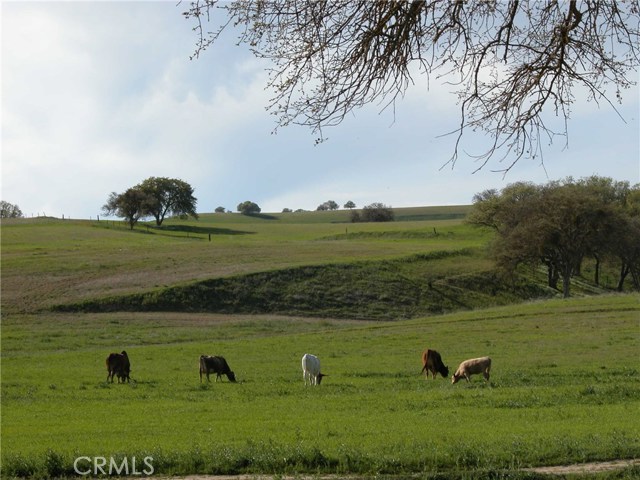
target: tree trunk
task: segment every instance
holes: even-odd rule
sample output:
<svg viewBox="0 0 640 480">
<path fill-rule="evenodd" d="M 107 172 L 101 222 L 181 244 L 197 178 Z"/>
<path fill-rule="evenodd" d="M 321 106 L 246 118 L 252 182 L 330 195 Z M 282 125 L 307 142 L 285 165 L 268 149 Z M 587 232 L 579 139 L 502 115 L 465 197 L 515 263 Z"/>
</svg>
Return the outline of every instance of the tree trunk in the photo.
<svg viewBox="0 0 640 480">
<path fill-rule="evenodd" d="M 570 296 L 570 277 L 566 276 L 568 277 L 563 277 L 563 298 L 569 298 Z"/>
<path fill-rule="evenodd" d="M 631 268 L 630 266 L 630 271 L 632 276 L 633 284 L 634 287 L 636 291 L 640 291 L 640 273 L 637 268 Z"/>
<path fill-rule="evenodd" d="M 558 285 L 559 275 L 557 269 L 551 264 L 547 264 L 548 272 L 548 286 L 552 288 L 557 290 L 558 289 Z"/>
<path fill-rule="evenodd" d="M 572 275 L 572 270 L 573 270 L 571 266 L 566 266 L 562 269 L 563 291 L 563 297 L 565 298 L 569 298 L 570 296 L 570 282 Z"/>
<path fill-rule="evenodd" d="M 623 263 L 621 267 L 620 275 L 618 284 L 617 289 L 617 291 L 622 292 L 623 290 L 624 282 L 630 270 L 629 266 L 625 263 Z"/>
<path fill-rule="evenodd" d="M 600 286 L 600 260 L 599 256 L 595 255 L 596 264 L 595 265 L 595 270 L 594 281 L 596 285 L 596 286 Z"/>
</svg>

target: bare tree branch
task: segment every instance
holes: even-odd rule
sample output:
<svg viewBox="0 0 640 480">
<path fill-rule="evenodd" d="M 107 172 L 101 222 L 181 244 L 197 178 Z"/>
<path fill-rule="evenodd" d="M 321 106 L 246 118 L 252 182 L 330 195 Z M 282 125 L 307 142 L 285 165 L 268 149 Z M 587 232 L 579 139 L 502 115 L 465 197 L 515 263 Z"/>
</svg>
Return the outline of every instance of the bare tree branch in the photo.
<svg viewBox="0 0 640 480">
<path fill-rule="evenodd" d="M 216 0 L 193 0 L 184 15 L 195 22 L 194 30 L 198 36 L 194 59 L 219 39 L 222 32 L 232 27 L 238 29 L 238 42 L 248 45 L 256 56 L 270 61 L 268 86 L 274 94 L 266 108 L 277 117 L 277 128 L 293 124 L 307 126 L 323 141 L 325 128 L 339 125 L 349 113 L 369 103 L 393 108 L 414 82 L 412 73 L 440 79 L 456 78 L 449 83 L 454 86 L 460 110 L 459 127 L 453 132 L 455 144 L 449 164 L 453 166 L 459 158 L 463 139 L 469 133 L 486 134 L 491 140 L 489 148 L 475 156 L 482 169 L 494 157 L 506 165 L 500 170 L 507 172 L 522 158 L 541 158 L 545 144 L 560 136 L 567 140 L 567 125 L 578 89 L 585 89 L 590 100 L 606 102 L 615 109 L 608 87 L 615 87 L 615 102 L 621 102 L 623 91 L 634 85 L 639 63 L 640 25 L 639 0 L 616 1 L 588 0 L 488 1 L 438 0 L 390 1 L 347 0 L 290 1 L 243 0 L 229 3 Z M 545 118 L 564 117 L 563 128 L 556 132 L 545 123 Z M 210 32 L 204 30 L 211 22 L 216 27 Z"/>
</svg>

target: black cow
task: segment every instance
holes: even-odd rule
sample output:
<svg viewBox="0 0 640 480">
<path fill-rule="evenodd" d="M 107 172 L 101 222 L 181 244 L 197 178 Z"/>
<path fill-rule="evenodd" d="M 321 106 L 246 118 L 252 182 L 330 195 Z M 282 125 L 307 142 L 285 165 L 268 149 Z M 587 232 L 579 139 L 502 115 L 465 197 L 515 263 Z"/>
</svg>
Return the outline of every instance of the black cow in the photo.
<svg viewBox="0 0 640 480">
<path fill-rule="evenodd" d="M 209 376 L 210 373 L 216 373 L 216 383 L 222 375 L 226 375 L 231 382 L 236 382 L 235 374 L 231 370 L 226 360 L 220 356 L 213 356 L 201 355 L 199 365 L 200 381 L 202 384 L 202 378 L 203 374 L 206 374 L 207 380 L 210 381 Z"/>
<path fill-rule="evenodd" d="M 423 367 L 420 373 L 425 372 L 425 377 L 428 378 L 429 372 L 431 372 L 434 380 L 436 378 L 436 374 L 440 373 L 443 378 L 447 378 L 449 373 L 448 367 L 444 365 L 441 356 L 437 351 L 428 349 L 422 353 L 422 357 Z"/>
<path fill-rule="evenodd" d="M 122 351 L 121 353 L 110 353 L 106 360 L 106 364 L 108 372 L 107 383 L 110 379 L 112 384 L 114 375 L 118 377 L 118 383 L 130 382 L 130 371 L 131 371 L 129 358 L 126 351 Z"/>
</svg>

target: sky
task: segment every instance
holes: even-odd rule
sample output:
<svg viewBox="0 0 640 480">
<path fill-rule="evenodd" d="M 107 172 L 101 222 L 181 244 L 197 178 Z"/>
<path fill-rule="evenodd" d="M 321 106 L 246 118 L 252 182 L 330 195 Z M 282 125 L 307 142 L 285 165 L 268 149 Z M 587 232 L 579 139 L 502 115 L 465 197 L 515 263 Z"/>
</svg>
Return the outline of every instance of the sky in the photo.
<svg viewBox="0 0 640 480">
<path fill-rule="evenodd" d="M 459 108 L 450 88 L 432 78 L 428 86 L 420 77 L 393 111 L 374 104 L 353 112 L 341 125 L 324 130 L 328 140 L 315 146 L 315 135 L 306 127 L 288 126 L 273 133 L 276 119 L 265 109 L 272 94 L 265 87 L 267 66 L 230 38 L 190 61 L 197 42 L 192 23 L 181 16 L 187 5 L 174 2 L 57 2 L 1 1 L 1 76 L 2 106 L 1 199 L 19 206 L 26 217 L 42 215 L 81 219 L 97 218 L 112 191 L 120 193 L 152 176 L 182 179 L 193 187 L 199 213 L 213 212 L 219 206 L 235 212 L 238 204 L 247 200 L 257 203 L 264 212 L 281 212 L 284 208 L 314 210 L 325 201 L 354 202 L 359 208 L 378 201 L 392 207 L 471 204 L 474 194 L 520 181 L 543 183 L 572 176 L 576 178 L 598 175 L 640 183 L 639 87 L 623 91 L 623 102 L 616 113 L 607 103 L 580 101 L 572 108 L 567 146 L 562 138 L 546 148 L 543 161 L 521 159 L 505 176 L 497 159 L 479 171 L 475 158 L 462 155 L 454 166 L 445 165 L 453 152 L 455 137 L 445 135 L 459 123 Z M 481 149 L 488 140 L 477 137 L 469 144 Z"/>
</svg>

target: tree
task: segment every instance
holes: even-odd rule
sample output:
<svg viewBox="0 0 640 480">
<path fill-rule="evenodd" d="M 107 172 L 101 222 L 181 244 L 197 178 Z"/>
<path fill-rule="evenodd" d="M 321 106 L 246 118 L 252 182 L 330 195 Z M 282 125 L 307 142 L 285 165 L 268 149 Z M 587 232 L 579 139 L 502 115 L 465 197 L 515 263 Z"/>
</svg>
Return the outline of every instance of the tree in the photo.
<svg viewBox="0 0 640 480">
<path fill-rule="evenodd" d="M 352 222 L 382 222 L 393 221 L 395 217 L 393 210 L 389 207 L 381 203 L 372 203 L 372 204 L 365 206 L 360 213 L 353 211 L 351 213 L 351 218 Z"/>
<path fill-rule="evenodd" d="M 245 215 L 250 215 L 260 213 L 261 211 L 260 207 L 255 203 L 250 201 L 246 201 L 241 203 L 237 205 L 237 211 Z"/>
<path fill-rule="evenodd" d="M 339 205 L 334 201 L 330 200 L 325 202 L 318 206 L 316 210 L 319 211 L 333 211 L 339 209 Z"/>
<path fill-rule="evenodd" d="M 19 207 L 6 201 L 2 200 L 0 203 L 0 218 L 22 218 L 23 214 Z"/>
<path fill-rule="evenodd" d="M 356 208 L 356 204 L 352 201 L 348 201 L 344 204 L 343 208 L 351 210 L 352 209 Z"/>
<path fill-rule="evenodd" d="M 467 220 L 471 223 L 492 228 L 497 232 L 492 248 L 493 255 L 499 266 L 512 273 L 521 264 L 537 265 L 542 264 L 547 267 L 549 286 L 557 288 L 558 279 L 562 279 L 562 291 L 565 297 L 570 296 L 570 282 L 572 277 L 580 272 L 583 259 L 588 256 L 595 258 L 598 272 L 599 260 L 607 256 L 615 256 L 622 262 L 621 283 L 625 272 L 638 271 L 638 248 L 633 248 L 639 243 L 633 233 L 639 217 L 632 208 L 624 209 L 623 205 L 634 204 L 630 199 L 636 187 L 630 188 L 627 182 L 615 182 L 597 176 L 577 182 L 570 178 L 560 182 L 550 182 L 544 186 L 522 183 L 507 186 L 500 194 L 492 189 L 474 196 L 474 208 Z"/>
<path fill-rule="evenodd" d="M 199 35 L 193 59 L 218 40 L 225 29 L 239 27 L 239 43 L 248 44 L 255 56 L 271 61 L 267 86 L 275 93 L 267 106 L 277 117 L 277 127 L 293 124 L 309 126 L 322 142 L 324 128 L 337 125 L 354 110 L 372 102 L 391 108 L 403 97 L 416 75 L 426 75 L 426 79 L 448 77 L 460 109 L 459 127 L 452 133 L 457 137 L 450 162 L 455 163 L 462 148 L 461 140 L 468 131 L 492 138 L 490 147 L 479 155 L 481 168 L 495 155 L 511 158 L 503 170 L 509 170 L 521 157 L 540 157 L 544 145 L 559 135 L 567 136 L 567 121 L 578 89 L 587 91 L 588 100 L 607 103 L 615 109 L 613 100 L 622 101 L 622 91 L 635 84 L 640 48 L 640 9 L 638 0 L 614 1 L 541 0 L 533 2 L 515 0 L 476 2 L 430 0 L 373 2 L 361 0 L 319 2 L 293 0 L 226 2 L 215 0 L 192 0 L 184 16 L 194 22 L 194 29 Z M 552 115 L 563 117 L 565 125 L 556 132 L 544 122 Z"/>
<path fill-rule="evenodd" d="M 618 283 L 616 289 L 619 291 L 623 291 L 625 280 L 630 273 L 634 290 L 640 290 L 640 240 L 640 217 L 636 216 L 623 216 L 616 232 L 610 244 L 610 253 L 619 260 L 620 268 Z"/>
<path fill-rule="evenodd" d="M 102 208 L 103 212 L 108 216 L 114 215 L 123 219 L 129 224 L 131 231 L 139 219 L 147 215 L 150 206 L 154 203 L 155 199 L 151 197 L 145 192 L 137 187 L 133 187 L 120 194 L 112 191 L 107 202 Z"/>
<path fill-rule="evenodd" d="M 225 207 L 220 206 L 215 209 L 215 213 L 225 213 L 226 211 Z"/>
<path fill-rule="evenodd" d="M 187 183 L 181 180 L 162 177 L 150 177 L 136 187 L 147 194 L 149 198 L 153 199 L 147 206 L 147 214 L 154 217 L 156 221 L 156 225 L 160 226 L 167 214 L 183 217 L 187 216 L 191 216 L 197 219 L 196 206 L 197 200 L 193 195 L 193 188 Z"/>
</svg>

